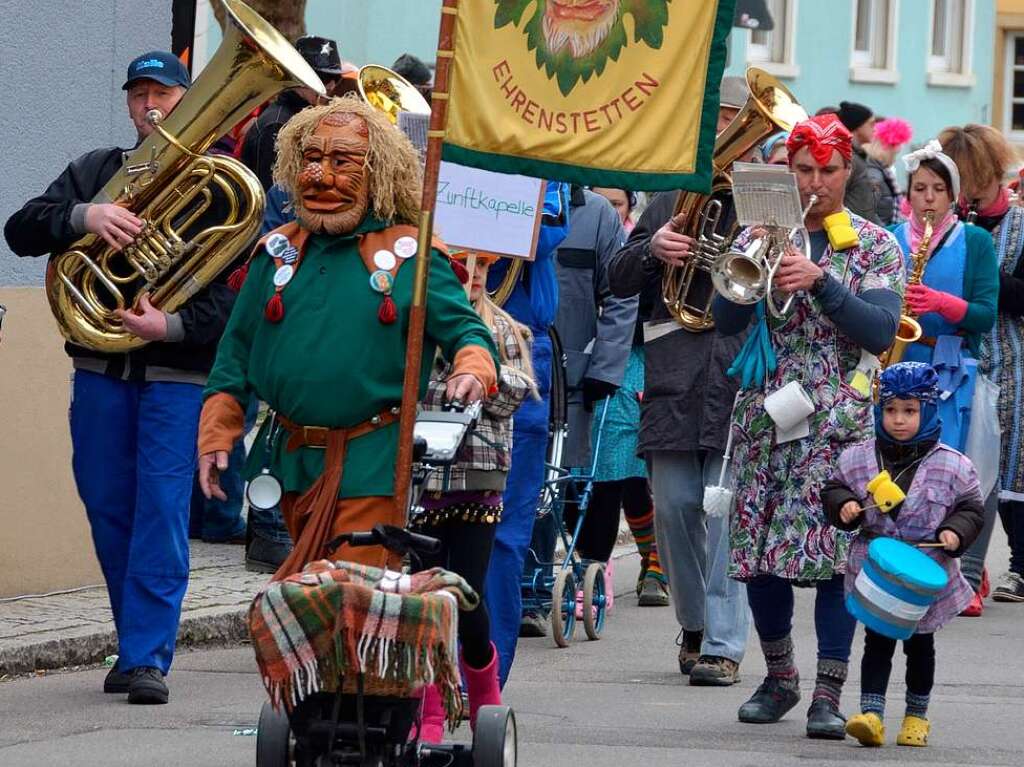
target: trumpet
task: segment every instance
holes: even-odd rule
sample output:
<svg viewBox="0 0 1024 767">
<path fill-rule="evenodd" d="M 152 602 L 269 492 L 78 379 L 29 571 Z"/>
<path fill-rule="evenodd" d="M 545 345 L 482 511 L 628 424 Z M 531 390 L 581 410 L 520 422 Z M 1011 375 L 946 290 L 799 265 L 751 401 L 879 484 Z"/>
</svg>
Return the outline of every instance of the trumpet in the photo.
<svg viewBox="0 0 1024 767">
<path fill-rule="evenodd" d="M 716 290 L 729 301 L 740 304 L 753 304 L 765 298 L 768 312 L 776 319 L 785 319 L 792 309 L 796 294 L 789 294 L 781 303 L 773 284 L 776 273 L 788 248 L 793 247 L 807 258 L 811 258 L 809 234 L 804 226 L 791 229 L 768 224 L 763 235 L 754 239 L 744 250 L 729 250 L 717 259 L 711 271 L 711 278 Z M 812 194 L 802 214 L 803 220 L 819 198 Z"/>
</svg>

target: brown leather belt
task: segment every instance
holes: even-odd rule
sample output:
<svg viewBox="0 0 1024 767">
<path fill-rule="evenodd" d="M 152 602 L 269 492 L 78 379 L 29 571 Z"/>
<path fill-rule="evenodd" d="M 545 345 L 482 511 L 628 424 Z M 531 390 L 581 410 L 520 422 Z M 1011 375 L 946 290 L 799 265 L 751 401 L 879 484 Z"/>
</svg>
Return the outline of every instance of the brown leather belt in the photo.
<svg viewBox="0 0 1024 767">
<path fill-rule="evenodd" d="M 399 408 L 395 407 L 352 427 L 334 428 L 299 425 L 280 415 L 274 416 L 290 436 L 285 448 L 291 452 L 301 447 L 326 448 L 323 473 L 294 503 L 292 510 L 293 521 L 288 530 L 294 536 L 293 528 L 301 531 L 289 556 L 274 575 L 274 580 L 279 580 L 302 569 L 308 562 L 324 557 L 324 546 L 331 537 L 332 522 L 342 480 L 346 452 L 349 441 L 399 421 Z"/>
<path fill-rule="evenodd" d="M 290 452 L 302 447 L 326 449 L 331 432 L 345 433 L 347 440 L 359 437 L 397 421 L 399 413 L 399 408 L 395 407 L 351 427 L 334 428 L 330 427 L 299 425 L 279 414 L 275 416 L 277 421 L 290 435 L 285 448 Z"/>
</svg>

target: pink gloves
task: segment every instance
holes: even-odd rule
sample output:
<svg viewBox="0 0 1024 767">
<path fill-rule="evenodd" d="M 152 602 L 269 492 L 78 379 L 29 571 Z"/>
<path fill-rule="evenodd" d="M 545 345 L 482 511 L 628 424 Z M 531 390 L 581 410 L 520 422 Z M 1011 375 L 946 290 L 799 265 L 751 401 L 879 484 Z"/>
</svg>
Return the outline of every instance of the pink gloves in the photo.
<svg viewBox="0 0 1024 767">
<path fill-rule="evenodd" d="M 906 293 L 907 304 L 912 312 L 918 316 L 931 312 L 937 313 L 950 324 L 958 324 L 964 319 L 968 306 L 967 301 L 951 294 L 933 289 L 921 284 L 908 286 Z"/>
</svg>

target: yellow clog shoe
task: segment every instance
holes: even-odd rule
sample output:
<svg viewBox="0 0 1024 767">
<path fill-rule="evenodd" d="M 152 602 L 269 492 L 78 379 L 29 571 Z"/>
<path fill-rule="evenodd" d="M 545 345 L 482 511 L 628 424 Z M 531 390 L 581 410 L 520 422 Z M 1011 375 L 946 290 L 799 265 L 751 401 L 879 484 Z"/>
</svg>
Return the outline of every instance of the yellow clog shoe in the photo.
<svg viewBox="0 0 1024 767">
<path fill-rule="evenodd" d="M 846 733 L 857 740 L 861 745 L 871 747 L 879 747 L 885 744 L 885 727 L 880 717 L 875 712 L 859 713 L 849 718 L 846 724 Z"/>
<path fill-rule="evenodd" d="M 916 716 L 908 715 L 904 717 L 901 730 L 897 738 L 897 744 L 903 746 L 924 747 L 928 745 L 928 737 L 930 730 L 930 721 Z"/>
</svg>

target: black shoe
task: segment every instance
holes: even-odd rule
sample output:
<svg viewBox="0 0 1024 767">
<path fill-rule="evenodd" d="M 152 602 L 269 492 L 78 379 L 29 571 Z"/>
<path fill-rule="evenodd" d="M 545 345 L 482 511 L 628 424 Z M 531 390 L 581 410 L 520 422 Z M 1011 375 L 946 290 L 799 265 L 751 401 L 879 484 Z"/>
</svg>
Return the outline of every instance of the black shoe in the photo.
<svg viewBox="0 0 1024 767">
<path fill-rule="evenodd" d="M 812 701 L 808 711 L 806 733 L 808 738 L 817 739 L 843 740 L 846 736 L 846 719 L 832 702 L 821 697 Z"/>
<path fill-rule="evenodd" d="M 168 702 L 169 693 L 162 674 L 158 669 L 150 667 L 138 667 L 131 670 L 128 691 L 128 702 L 132 704 L 164 704 Z"/>
<path fill-rule="evenodd" d="M 780 680 L 774 677 L 767 677 L 755 692 L 752 697 L 739 708 L 738 715 L 739 721 L 746 723 L 773 723 L 778 721 L 800 701 L 800 694 L 798 690 L 794 690 L 783 687 Z"/>
<path fill-rule="evenodd" d="M 121 671 L 116 663 L 105 676 L 103 687 L 103 692 L 109 694 L 123 694 L 128 693 L 129 689 L 130 675 Z"/>
<path fill-rule="evenodd" d="M 536 612 L 526 612 L 522 614 L 519 632 L 519 637 L 526 638 L 537 638 L 547 636 L 548 618 Z"/>
<path fill-rule="evenodd" d="M 1024 602 L 1024 577 L 1012 571 L 1006 573 L 1003 577 L 1000 583 L 994 590 L 992 594 L 992 600 L 999 602 Z"/>
<path fill-rule="evenodd" d="M 292 547 L 290 543 L 277 543 L 257 535 L 252 535 L 246 549 L 245 562 L 246 571 L 272 574 L 277 571 L 280 566 L 291 552 Z"/>
</svg>

